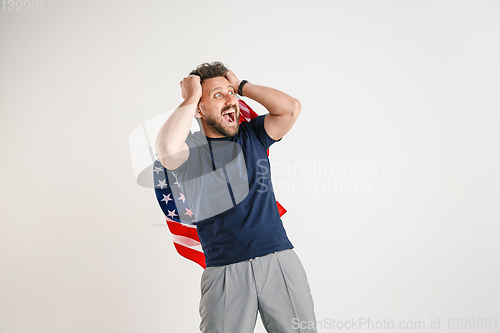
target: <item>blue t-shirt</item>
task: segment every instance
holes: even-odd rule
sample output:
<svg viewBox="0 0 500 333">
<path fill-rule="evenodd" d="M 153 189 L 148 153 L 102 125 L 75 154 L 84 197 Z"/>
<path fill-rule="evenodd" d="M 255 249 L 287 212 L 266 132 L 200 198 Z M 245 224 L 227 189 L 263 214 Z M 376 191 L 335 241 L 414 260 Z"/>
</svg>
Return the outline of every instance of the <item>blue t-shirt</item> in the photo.
<svg viewBox="0 0 500 333">
<path fill-rule="evenodd" d="M 188 159 L 176 169 L 172 170 L 195 217 L 199 238 L 205 254 L 207 267 L 226 265 L 265 255 L 273 252 L 294 248 L 287 236 L 278 211 L 271 180 L 269 159 L 266 151 L 275 141 L 264 130 L 264 114 L 247 122 L 242 122 L 236 136 L 219 138 L 208 138 L 199 131 L 188 135 L 186 142 L 190 150 Z"/>
</svg>

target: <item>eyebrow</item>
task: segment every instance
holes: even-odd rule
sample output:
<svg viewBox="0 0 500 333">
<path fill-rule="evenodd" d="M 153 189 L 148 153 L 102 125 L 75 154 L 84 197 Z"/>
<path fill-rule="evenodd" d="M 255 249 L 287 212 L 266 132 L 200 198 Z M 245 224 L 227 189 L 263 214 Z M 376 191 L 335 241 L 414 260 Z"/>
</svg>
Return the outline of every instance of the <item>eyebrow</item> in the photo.
<svg viewBox="0 0 500 333">
<path fill-rule="evenodd" d="M 218 89 L 222 90 L 224 88 L 222 87 L 217 87 L 213 88 L 210 92 L 210 94 L 216 90 L 220 90 Z M 231 86 L 233 85 L 229 85 L 227 86 L 233 89 L 234 92 L 234 87 Z"/>
</svg>

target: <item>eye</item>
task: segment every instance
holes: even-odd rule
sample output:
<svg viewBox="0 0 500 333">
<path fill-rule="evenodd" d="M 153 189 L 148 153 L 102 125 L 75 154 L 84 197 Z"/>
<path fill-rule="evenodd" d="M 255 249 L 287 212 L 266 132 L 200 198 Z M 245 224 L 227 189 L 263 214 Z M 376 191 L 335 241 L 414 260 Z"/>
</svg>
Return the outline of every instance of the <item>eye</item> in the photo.
<svg viewBox="0 0 500 333">
<path fill-rule="evenodd" d="M 218 98 L 222 97 L 222 94 L 221 93 L 217 93 L 214 95 L 217 99 Z"/>
<path fill-rule="evenodd" d="M 230 91 L 229 93 L 230 95 L 234 95 L 234 91 Z"/>
</svg>

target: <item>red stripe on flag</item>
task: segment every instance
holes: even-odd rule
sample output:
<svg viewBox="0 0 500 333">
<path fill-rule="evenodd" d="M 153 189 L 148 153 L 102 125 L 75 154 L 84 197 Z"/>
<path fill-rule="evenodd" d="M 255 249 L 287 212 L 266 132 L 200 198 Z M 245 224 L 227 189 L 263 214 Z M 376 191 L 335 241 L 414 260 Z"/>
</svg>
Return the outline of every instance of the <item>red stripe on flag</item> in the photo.
<svg viewBox="0 0 500 333">
<path fill-rule="evenodd" d="M 286 213 L 287 211 L 277 200 L 276 202 L 278 209 L 280 217 Z"/>
<path fill-rule="evenodd" d="M 178 253 L 185 258 L 195 262 L 199 264 L 202 268 L 206 268 L 205 258 L 204 253 L 189 248 L 176 243 L 174 243 L 174 245 Z"/>
<path fill-rule="evenodd" d="M 196 228 L 193 228 L 187 227 L 178 222 L 173 221 L 169 221 L 168 217 L 166 221 L 169 229 L 172 234 L 178 235 L 190 238 L 199 242 L 199 239 Z"/>
</svg>

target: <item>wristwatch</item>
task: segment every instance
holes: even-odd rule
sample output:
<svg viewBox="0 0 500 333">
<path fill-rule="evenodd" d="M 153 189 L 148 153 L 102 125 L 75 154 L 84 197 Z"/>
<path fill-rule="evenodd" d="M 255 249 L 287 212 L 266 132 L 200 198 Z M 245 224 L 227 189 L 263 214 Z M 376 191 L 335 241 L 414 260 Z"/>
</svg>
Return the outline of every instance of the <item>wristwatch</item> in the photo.
<svg viewBox="0 0 500 333">
<path fill-rule="evenodd" d="M 238 95 L 242 96 L 242 97 L 244 96 L 242 92 L 242 90 L 244 86 L 247 83 L 251 83 L 246 80 L 242 80 L 239 85 L 238 90 Z"/>
</svg>

